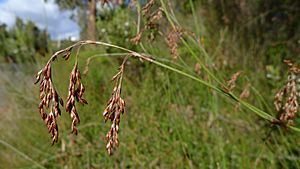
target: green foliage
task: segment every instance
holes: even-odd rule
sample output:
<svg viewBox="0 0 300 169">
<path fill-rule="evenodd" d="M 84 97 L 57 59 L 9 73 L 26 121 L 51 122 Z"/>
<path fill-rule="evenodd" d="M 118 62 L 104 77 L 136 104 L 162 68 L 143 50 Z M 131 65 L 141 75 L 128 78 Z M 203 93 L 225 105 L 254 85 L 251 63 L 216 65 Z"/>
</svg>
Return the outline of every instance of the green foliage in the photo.
<svg viewBox="0 0 300 169">
<path fill-rule="evenodd" d="M 97 28 L 98 36 L 96 39 L 104 41 L 122 46 L 127 46 L 125 47 L 131 48 L 134 46 L 130 41 L 130 39 L 134 37 L 136 32 L 135 26 L 131 26 L 134 24 L 136 14 L 131 11 L 129 10 L 131 9 L 121 8 L 121 7 L 114 10 L 108 9 L 103 9 L 100 14 L 97 18 L 96 26 Z"/>
<path fill-rule="evenodd" d="M 25 24 L 20 18 L 16 18 L 16 22 L 14 27 L 8 30 L 7 29 L 5 24 L 1 25 L 0 32 L 0 50 L 1 48 L 0 56 L 3 62 L 23 63 L 36 62 L 36 56 L 44 56 L 48 53 L 49 47 L 48 41 L 49 37 L 46 30 L 39 30 L 33 22 L 29 21 Z"/>
<path fill-rule="evenodd" d="M 230 30 L 235 31 L 238 35 L 243 37 L 246 42 L 250 39 L 256 38 L 260 44 L 265 45 L 263 44 L 271 45 L 278 44 L 286 46 L 289 50 L 298 51 L 297 43 L 300 37 L 299 31 L 300 27 L 299 23 L 297 19 L 300 15 L 298 11 L 298 8 L 300 5 L 299 1 L 285 0 L 278 0 L 266 1 L 262 0 L 252 1 L 247 1 L 243 0 L 239 1 L 228 1 L 219 0 L 215 1 L 212 1 L 208 3 L 210 7 L 210 12 L 215 14 L 212 19 L 216 20 L 223 27 L 225 26 L 230 28 Z"/>
<path fill-rule="evenodd" d="M 81 123 L 79 127 L 79 134 L 76 138 L 70 135 L 69 115 L 65 111 L 59 119 L 60 140 L 58 144 L 50 147 L 50 140 L 46 128 L 34 108 L 29 105 L 37 105 L 37 99 L 31 100 L 23 99 L 24 94 L 30 98 L 37 98 L 37 88 L 31 83 L 22 83 L 9 90 L 20 95 L 7 99 L 22 100 L 15 107 L 14 116 L 20 118 L 14 119 L 13 123 L 22 125 L 21 129 L 8 121 L 10 115 L 4 115 L 5 120 L 1 125 L 1 129 L 8 125 L 12 126 L 0 138 L 41 165 L 47 168 L 59 168 L 65 166 L 69 168 L 108 168 L 112 167 L 123 168 L 223 168 L 247 168 L 251 167 L 260 168 L 289 168 L 298 166 L 300 162 L 292 160 L 296 157 L 295 153 L 300 151 L 298 147 L 293 145 L 299 136 L 297 133 L 287 133 L 275 128 L 269 137 L 268 133 L 270 128 L 250 112 L 235 110 L 233 106 L 201 85 L 197 85 L 192 81 L 172 72 L 159 69 L 148 63 L 142 63 L 132 59 L 126 69 L 123 93 L 127 102 L 127 110 L 121 121 L 120 146 L 113 156 L 109 157 L 105 150 L 105 134 L 109 126 L 102 121 L 101 113 L 105 106 L 106 101 L 110 96 L 113 84 L 109 80 L 116 71 L 119 65 L 113 58 L 100 57 L 91 62 L 89 74 L 83 77 L 83 82 L 86 86 L 87 92 L 85 98 L 89 101 L 89 105 L 79 108 Z M 0 143 L 1 155 L 1 164 L 9 168 L 24 167 L 28 168 L 36 166 L 31 161 L 24 158 L 14 151 Z M 67 78 L 72 66 L 72 59 L 69 63 L 58 62 L 54 68 L 55 83 L 60 94 L 66 98 Z M 94 51 L 82 52 L 79 63 L 81 71 L 84 67 L 84 62 L 88 56 L 104 52 L 100 50 Z M 140 73 L 130 66 L 134 64 L 143 65 Z M 241 80 L 240 83 L 247 83 L 247 80 Z M 27 88 L 26 92 L 22 94 L 23 88 Z M 14 158 L 7 160 L 14 153 Z"/>
<path fill-rule="evenodd" d="M 61 0 L 55 0 L 55 1 L 59 6 L 62 10 L 67 9 L 83 8 L 84 6 L 84 4 L 85 0 L 67 0 L 69 1 Z"/>
</svg>

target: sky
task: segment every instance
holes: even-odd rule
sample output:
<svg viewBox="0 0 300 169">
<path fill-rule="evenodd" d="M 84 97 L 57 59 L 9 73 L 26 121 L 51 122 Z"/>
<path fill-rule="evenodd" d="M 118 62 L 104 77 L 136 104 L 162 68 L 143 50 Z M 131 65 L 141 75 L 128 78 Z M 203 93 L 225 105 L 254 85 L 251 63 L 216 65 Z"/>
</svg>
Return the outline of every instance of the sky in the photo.
<svg viewBox="0 0 300 169">
<path fill-rule="evenodd" d="M 43 29 L 47 29 L 52 39 L 55 40 L 70 38 L 74 39 L 78 39 L 80 34 L 80 28 L 78 24 L 73 20 L 69 17 L 72 15 L 72 11 L 68 10 L 61 11 L 58 5 L 54 3 L 54 0 L 48 0 L 47 3 L 42 0 L 0 0 L 0 23 L 5 23 L 10 29 L 14 25 L 16 17 L 20 17 L 25 22 L 29 20 L 33 21 L 37 26 L 38 28 Z"/>
</svg>

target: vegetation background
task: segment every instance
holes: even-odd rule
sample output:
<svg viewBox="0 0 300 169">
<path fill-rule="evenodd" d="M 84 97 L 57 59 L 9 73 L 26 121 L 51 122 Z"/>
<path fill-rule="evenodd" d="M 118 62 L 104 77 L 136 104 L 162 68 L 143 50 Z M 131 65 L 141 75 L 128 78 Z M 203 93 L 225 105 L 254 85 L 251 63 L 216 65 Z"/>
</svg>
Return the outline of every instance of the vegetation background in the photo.
<svg viewBox="0 0 300 169">
<path fill-rule="evenodd" d="M 105 135 L 110 125 L 103 122 L 102 113 L 110 96 L 113 85 L 110 80 L 117 70 L 122 60 L 120 56 L 102 56 L 103 54 L 121 52 L 114 49 L 101 47 L 87 47 L 82 50 L 79 59 L 79 67 L 82 72 L 88 58 L 92 57 L 88 73 L 81 78 L 86 86 L 85 98 L 90 102 L 84 107 L 78 106 L 81 120 L 78 137 L 70 134 L 70 117 L 65 111 L 59 119 L 60 134 L 58 144 L 52 146 L 47 130 L 37 110 L 38 100 L 38 87 L 33 84 L 35 74 L 46 62 L 54 52 L 73 43 L 71 40 L 64 40 L 60 43 L 49 38 L 47 30 L 39 30 L 33 22 L 24 22 L 19 18 L 12 29 L 8 29 L 3 23 L 0 27 L 0 168 L 213 168 L 300 168 L 300 133 L 272 125 L 252 112 L 239 107 L 228 99 L 202 85 L 173 72 L 139 60 L 130 59 L 126 66 L 122 96 L 127 103 L 126 112 L 122 117 L 119 137 L 122 143 L 112 156 L 108 156 L 105 150 Z M 281 61 L 289 59 L 299 64 L 300 22 L 300 1 L 287 0 L 257 1 L 235 0 L 231 1 L 217 0 L 191 0 L 157 1 L 152 12 L 157 11 L 163 1 L 173 13 L 177 24 L 191 35 L 186 37 L 189 48 L 178 41 L 178 57 L 174 58 L 170 53 L 167 36 L 172 28 L 165 14 L 157 24 L 158 28 L 146 30 L 139 44 L 135 45 L 131 40 L 147 22 L 147 17 L 142 17 L 139 24 L 137 11 L 146 4 L 146 1 L 139 1 L 137 6 L 130 6 L 128 1 L 115 1 L 106 8 L 97 9 L 96 0 L 82 1 L 57 1 L 62 10 L 69 9 L 77 9 L 79 14 L 76 19 L 82 28 L 81 39 L 91 39 L 111 43 L 141 52 L 146 52 L 167 63 L 175 63 L 181 68 L 212 83 L 215 83 L 197 65 L 199 60 L 205 63 L 210 70 L 220 79 L 229 80 L 232 74 L 242 71 L 234 91 L 237 95 L 246 90 L 251 94 L 245 100 L 277 117 L 273 104 L 274 95 L 283 85 L 287 79 L 287 66 Z M 63 98 L 67 97 L 68 77 L 73 65 L 73 58 L 69 61 L 59 61 L 54 64 L 54 82 Z M 196 54 L 197 58 L 192 57 L 191 50 Z M 193 38 L 200 42 L 194 44 Z"/>
</svg>

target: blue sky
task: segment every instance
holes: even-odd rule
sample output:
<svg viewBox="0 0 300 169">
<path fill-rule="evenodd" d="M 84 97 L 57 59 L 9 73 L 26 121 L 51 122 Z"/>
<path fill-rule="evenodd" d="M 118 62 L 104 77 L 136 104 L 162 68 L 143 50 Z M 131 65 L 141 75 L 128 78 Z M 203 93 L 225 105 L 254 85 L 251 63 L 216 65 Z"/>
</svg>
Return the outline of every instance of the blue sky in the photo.
<svg viewBox="0 0 300 169">
<path fill-rule="evenodd" d="M 29 20 L 33 21 L 40 29 L 47 29 L 50 34 L 51 38 L 55 40 L 67 38 L 71 37 L 78 40 L 80 32 L 80 28 L 77 23 L 70 18 L 73 11 L 68 10 L 64 11 L 60 11 L 58 5 L 54 3 L 54 0 L 48 0 L 46 4 L 43 0 L 0 0 L 0 23 L 6 23 L 10 29 L 14 24 L 17 16 L 23 19 L 25 22 Z"/>
</svg>

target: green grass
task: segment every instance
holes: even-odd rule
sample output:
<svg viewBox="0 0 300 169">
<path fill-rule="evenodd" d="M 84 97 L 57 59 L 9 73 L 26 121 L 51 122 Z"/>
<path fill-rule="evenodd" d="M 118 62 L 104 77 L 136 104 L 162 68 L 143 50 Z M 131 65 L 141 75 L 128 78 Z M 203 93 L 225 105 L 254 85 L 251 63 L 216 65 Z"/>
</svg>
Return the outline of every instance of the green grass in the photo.
<svg viewBox="0 0 300 169">
<path fill-rule="evenodd" d="M 127 109 L 121 121 L 121 131 L 119 136 L 121 143 L 113 156 L 109 157 L 106 152 L 104 137 L 110 125 L 103 122 L 102 113 L 113 86 L 109 79 L 117 72 L 119 60 L 115 58 L 99 57 L 92 61 L 89 74 L 83 77 L 83 81 L 86 86 L 86 98 L 90 104 L 83 107 L 79 106 L 79 113 L 81 120 L 79 127 L 79 135 L 75 137 L 70 135 L 70 118 L 65 111 L 59 119 L 59 126 L 60 134 L 58 144 L 51 146 L 50 137 L 36 109 L 37 101 L 37 87 L 30 83 L 20 83 L 20 86 L 10 86 L 11 92 L 20 93 L 26 89 L 26 99 L 21 93 L 10 97 L 17 102 L 14 110 L 3 116 L 13 119 L 2 119 L 1 126 L 0 163 L 5 168 L 39 168 L 38 164 L 48 168 L 134 168 L 291 168 L 299 166 L 299 160 L 297 154 L 299 150 L 299 133 L 274 128 L 268 138 L 267 135 L 271 128 L 270 124 L 248 111 L 238 111 L 234 109 L 234 104 L 210 89 L 178 74 L 154 66 L 148 63 L 144 63 L 131 59 L 125 71 L 123 96 L 127 102 Z M 55 64 L 54 80 L 60 94 L 65 98 L 69 73 L 72 67 L 72 62 L 61 61 Z M 80 69 L 83 70 L 85 57 L 102 51 L 90 51 L 81 53 Z M 260 100 L 256 100 L 256 104 L 260 104 Z M 243 84 L 243 79 L 238 82 Z"/>
</svg>

